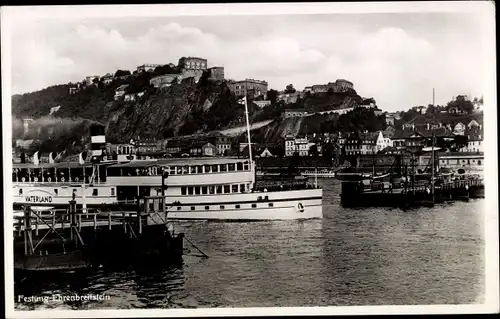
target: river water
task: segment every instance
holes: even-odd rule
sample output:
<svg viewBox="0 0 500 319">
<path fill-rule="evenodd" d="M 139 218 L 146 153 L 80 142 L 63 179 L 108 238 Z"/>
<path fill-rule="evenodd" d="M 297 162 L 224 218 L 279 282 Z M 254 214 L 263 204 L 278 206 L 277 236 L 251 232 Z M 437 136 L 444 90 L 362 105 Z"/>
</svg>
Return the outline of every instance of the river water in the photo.
<svg viewBox="0 0 500 319">
<path fill-rule="evenodd" d="M 376 208 L 368 209 L 344 209 L 339 204 L 339 181 L 320 178 L 319 183 L 324 189 L 324 216 L 322 220 L 231 223 L 198 221 L 178 223 L 176 230 L 185 232 L 187 237 L 210 257 L 204 260 L 194 248 L 184 258 L 183 265 L 146 268 L 131 267 L 119 270 L 100 269 L 82 275 L 62 274 L 55 277 L 31 278 L 15 286 L 15 295 L 36 296 L 101 294 L 107 296 L 109 300 L 77 302 L 73 301 L 25 302 L 16 303 L 17 310 L 42 309 L 110 309 L 152 308 L 249 307 L 343 306 L 360 305 L 462 304 L 484 302 L 484 228 L 485 200 L 449 203 L 434 207 L 408 210 Z"/>
</svg>

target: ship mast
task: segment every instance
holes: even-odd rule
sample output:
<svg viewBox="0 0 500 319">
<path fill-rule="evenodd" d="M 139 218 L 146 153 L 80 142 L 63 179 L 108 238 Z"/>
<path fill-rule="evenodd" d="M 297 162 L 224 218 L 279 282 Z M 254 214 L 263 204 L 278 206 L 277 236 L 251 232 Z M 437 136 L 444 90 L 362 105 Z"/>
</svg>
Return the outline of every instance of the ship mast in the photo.
<svg viewBox="0 0 500 319">
<path fill-rule="evenodd" d="M 434 168 L 435 170 L 434 163 L 434 159 L 435 161 L 434 154 L 434 145 L 435 133 L 434 128 L 434 124 L 433 122 L 432 131 L 432 145 L 431 143 L 432 151 L 432 164 L 431 183 L 432 200 L 433 204 L 435 200 L 435 196 L 434 192 L 435 190 L 434 175 Z M 433 106 L 435 109 L 435 90 L 433 87 Z M 435 119 L 435 116 L 433 112 L 433 119 Z"/>
</svg>

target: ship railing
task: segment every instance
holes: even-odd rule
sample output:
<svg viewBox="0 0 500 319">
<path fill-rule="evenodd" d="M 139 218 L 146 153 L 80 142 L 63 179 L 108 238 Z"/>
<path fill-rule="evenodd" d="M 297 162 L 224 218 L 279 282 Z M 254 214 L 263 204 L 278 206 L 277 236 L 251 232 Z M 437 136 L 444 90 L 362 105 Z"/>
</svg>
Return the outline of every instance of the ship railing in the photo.
<svg viewBox="0 0 500 319">
<path fill-rule="evenodd" d="M 88 178 L 84 180 L 79 178 L 65 179 L 64 180 L 56 178 L 52 179 L 53 178 L 36 179 L 38 178 L 29 178 L 24 181 L 20 179 L 14 179 L 13 182 L 16 183 L 20 183 L 32 185 L 42 185 L 46 184 L 53 185 L 70 185 L 75 184 L 96 185 L 105 184 L 105 180 L 94 180 L 91 184 L 90 182 L 90 178 Z"/>
</svg>

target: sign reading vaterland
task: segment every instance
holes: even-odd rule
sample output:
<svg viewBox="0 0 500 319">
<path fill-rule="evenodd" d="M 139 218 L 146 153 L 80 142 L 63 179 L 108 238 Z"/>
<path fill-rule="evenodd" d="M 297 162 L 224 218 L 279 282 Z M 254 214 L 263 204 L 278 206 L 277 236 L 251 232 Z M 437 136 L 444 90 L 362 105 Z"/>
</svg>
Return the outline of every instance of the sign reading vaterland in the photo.
<svg viewBox="0 0 500 319">
<path fill-rule="evenodd" d="M 6 318 L 251 316 L 260 315 L 335 314 L 498 313 L 498 207 L 494 3 L 486 1 L 435 2 L 297 3 L 77 6 L 6 6 L 1 8 L 3 184 Z"/>
</svg>

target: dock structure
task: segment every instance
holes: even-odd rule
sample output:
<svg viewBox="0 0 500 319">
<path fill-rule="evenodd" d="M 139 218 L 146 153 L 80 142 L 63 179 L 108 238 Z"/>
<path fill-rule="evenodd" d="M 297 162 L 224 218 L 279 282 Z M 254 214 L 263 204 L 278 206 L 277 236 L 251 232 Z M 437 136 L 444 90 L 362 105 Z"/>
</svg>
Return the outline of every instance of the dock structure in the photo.
<svg viewBox="0 0 500 319">
<path fill-rule="evenodd" d="M 47 271 L 54 270 L 87 268 L 113 262 L 129 262 L 145 254 L 149 256 L 153 255 L 168 259 L 176 260 L 182 257 L 184 248 L 183 243 L 184 233 L 174 234 L 173 226 L 168 221 L 168 210 L 161 206 L 165 199 L 161 196 L 143 198 L 137 206 L 136 212 L 93 210 L 78 210 L 74 200 L 70 201 L 67 209 L 38 210 L 25 205 L 22 216 L 15 216 L 14 229 L 14 265 L 16 270 L 33 271 Z M 155 211 L 149 208 L 160 204 L 161 209 Z"/>
<path fill-rule="evenodd" d="M 468 179 L 441 183 L 432 187 L 430 182 L 426 183 L 406 183 L 393 188 L 393 185 L 389 183 L 375 183 L 371 184 L 367 187 L 362 181 L 342 181 L 341 205 L 345 207 L 397 207 L 420 206 L 431 206 L 439 202 L 458 200 L 468 200 L 472 198 L 484 198 L 484 181 L 481 179 Z"/>
</svg>

